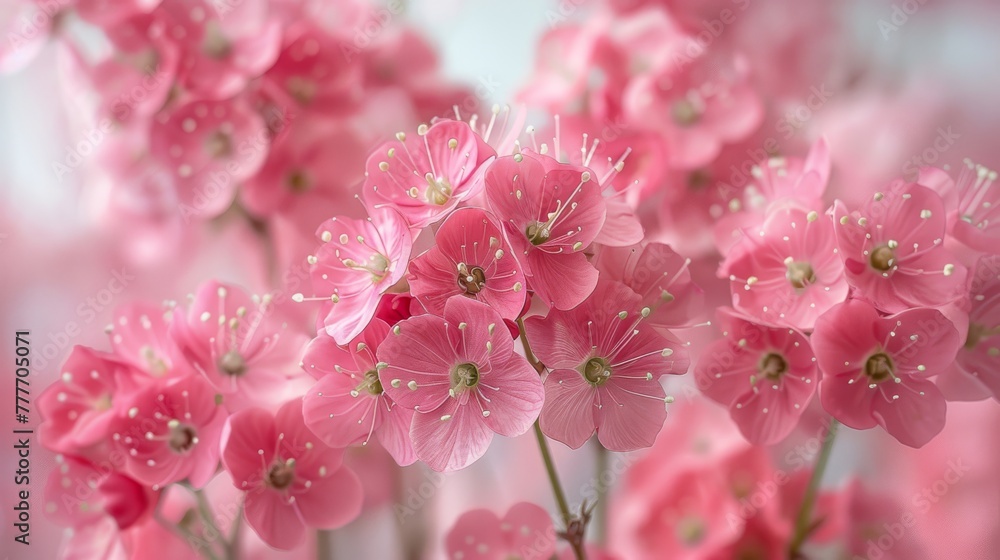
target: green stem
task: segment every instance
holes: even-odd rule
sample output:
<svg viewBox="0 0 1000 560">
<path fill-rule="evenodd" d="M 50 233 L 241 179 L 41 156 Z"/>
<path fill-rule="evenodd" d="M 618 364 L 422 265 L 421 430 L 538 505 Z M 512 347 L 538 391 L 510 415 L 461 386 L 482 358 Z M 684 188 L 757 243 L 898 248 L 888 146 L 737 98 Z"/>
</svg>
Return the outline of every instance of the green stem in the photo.
<svg viewBox="0 0 1000 560">
<path fill-rule="evenodd" d="M 602 493 L 597 499 L 595 517 L 596 525 L 595 530 L 597 543 L 603 545 L 606 541 L 608 522 L 607 516 L 608 508 L 608 500 L 610 492 L 610 488 L 602 488 Z M 597 454 L 596 460 L 597 470 L 596 474 L 598 483 L 602 482 L 604 473 L 609 471 L 610 452 L 599 442 L 597 442 L 596 450 Z"/>
<path fill-rule="evenodd" d="M 545 369 L 544 367 L 534 354 L 527 339 L 525 326 L 523 321 L 523 317 L 519 317 L 516 322 L 518 326 L 523 347 L 527 361 L 534 367 L 539 374 L 543 373 Z"/>
<path fill-rule="evenodd" d="M 562 486 L 545 436 L 542 431 L 538 419 L 533 426 L 550 484 L 559 509 L 565 529 L 569 530 L 574 520 L 574 516 L 571 511 Z M 520 335 L 526 358 L 539 374 L 544 372 L 545 368 L 533 353 L 527 339 L 523 319 L 519 317 L 516 321 L 520 331 Z M 570 544 L 573 549 L 576 560 L 585 560 L 585 554 L 581 543 L 571 541 Z"/>
<path fill-rule="evenodd" d="M 316 560 L 334 560 L 333 532 L 331 530 L 318 529 L 316 533 Z"/>
<path fill-rule="evenodd" d="M 567 528 L 572 519 L 572 515 L 554 464 L 547 441 L 537 420 L 534 424 L 534 429 L 542 457 L 550 483 L 562 517 Z"/>
<path fill-rule="evenodd" d="M 173 523 L 162 516 L 162 507 L 165 501 L 161 498 L 154 509 L 153 517 L 159 524 L 185 542 L 189 546 L 196 550 L 207 560 L 219 560 L 215 553 L 210 547 L 202 548 L 196 546 L 197 542 L 202 542 L 205 540 L 200 538 L 183 525 L 179 523 Z"/>
<path fill-rule="evenodd" d="M 796 518 L 795 529 L 789 548 L 789 560 L 798 558 L 800 550 L 813 528 L 811 521 L 814 506 L 823 476 L 830 458 L 839 422 L 832 418 L 830 425 L 826 434 L 799 510 Z"/>
<path fill-rule="evenodd" d="M 237 560 L 240 556 L 240 544 L 241 532 L 243 525 L 242 521 L 244 505 L 241 501 L 236 514 L 232 522 L 231 535 L 227 552 L 229 560 Z"/>
<path fill-rule="evenodd" d="M 226 538 L 226 534 L 220 530 L 215 521 L 213 513 L 206 497 L 201 490 L 190 488 L 195 497 L 199 513 L 206 527 L 212 530 L 218 536 L 218 540 L 222 546 L 225 558 L 233 559 L 232 547 Z"/>
</svg>

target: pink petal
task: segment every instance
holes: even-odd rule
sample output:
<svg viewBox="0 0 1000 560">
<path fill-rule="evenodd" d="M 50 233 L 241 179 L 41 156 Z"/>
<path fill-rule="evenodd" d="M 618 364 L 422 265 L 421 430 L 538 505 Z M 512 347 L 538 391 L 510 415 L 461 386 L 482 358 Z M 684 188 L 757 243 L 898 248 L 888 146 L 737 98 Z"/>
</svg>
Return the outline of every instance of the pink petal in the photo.
<svg viewBox="0 0 1000 560">
<path fill-rule="evenodd" d="M 341 527 L 354 520 L 361 512 L 363 497 L 361 482 L 352 470 L 342 467 L 329 473 L 325 477 L 311 478 L 312 486 L 304 491 L 295 493 L 295 505 L 303 520 L 310 528 L 333 529 Z"/>
<path fill-rule="evenodd" d="M 392 407 L 383 415 L 383 420 L 377 431 L 379 442 L 400 466 L 407 466 L 415 462 L 417 458 L 410 436 L 410 429 L 415 412 L 393 403 L 389 404 L 387 396 L 382 407 Z"/>
<path fill-rule="evenodd" d="M 497 392 L 486 388 L 482 390 L 491 401 L 487 403 L 482 403 L 483 407 L 489 410 L 491 414 L 483 420 L 489 428 L 498 434 L 508 437 L 515 437 L 524 434 L 538 417 L 543 405 L 545 393 L 541 380 L 535 369 L 524 358 L 517 354 L 511 354 L 508 361 L 495 360 L 490 374 L 482 376 L 483 383 L 490 386 L 501 387 Z"/>
<path fill-rule="evenodd" d="M 242 483 L 259 480 L 263 466 L 273 459 L 274 445 L 277 435 L 273 416 L 262 409 L 252 408 L 239 411 L 231 416 L 223 429 L 221 437 L 222 463 L 232 477 L 234 485 L 238 488 L 242 488 Z M 264 455 L 259 455 L 257 450 L 264 450 Z"/>
<path fill-rule="evenodd" d="M 247 493 L 244 504 L 244 513 L 248 524 L 263 541 L 272 547 L 282 550 L 290 550 L 296 547 L 304 541 L 306 536 L 306 527 L 292 505 L 288 504 L 286 496 L 267 488 L 260 491 Z"/>
<path fill-rule="evenodd" d="M 459 470 L 468 466 L 484 455 L 493 437 L 493 433 L 486 424 L 477 407 L 459 405 L 457 399 L 449 399 L 445 404 L 432 411 L 415 413 L 411 429 L 411 436 L 417 457 L 435 471 L 444 472 Z"/>
<path fill-rule="evenodd" d="M 356 390 L 361 380 L 335 373 L 326 376 L 315 384 L 303 398 L 303 413 L 306 424 L 324 443 L 332 447 L 346 447 L 367 440 L 368 436 L 381 425 L 384 417 L 378 409 L 377 398 L 364 389 Z M 352 391 L 357 395 L 352 397 Z"/>
<path fill-rule="evenodd" d="M 823 379 L 820 389 L 820 395 L 823 408 L 835 418 L 849 427 L 860 430 L 874 428 L 878 423 L 872 416 L 872 402 L 882 397 L 878 395 L 879 388 L 869 388 L 865 378 L 852 382 L 858 375 L 850 373 L 834 376 L 828 376 Z"/>
<path fill-rule="evenodd" d="M 876 397 L 872 404 L 872 415 L 886 430 L 892 436 L 905 445 L 918 448 L 926 444 L 944 428 L 946 413 L 946 401 L 935 384 L 927 380 L 908 378 L 900 384 L 892 383 L 885 383 L 884 397 Z M 898 395 L 898 399 L 893 398 Z"/>
<path fill-rule="evenodd" d="M 579 372 L 571 369 L 553 369 L 544 382 L 545 394 L 545 405 L 542 410 L 539 419 L 541 429 L 546 436 L 561 442 L 574 449 L 580 448 L 594 433 L 597 420 L 596 391 L 583 377 Z"/>
<path fill-rule="evenodd" d="M 583 253 L 551 254 L 536 250 L 529 252 L 527 259 L 532 275 L 529 281 L 531 288 L 539 298 L 557 309 L 567 310 L 577 306 L 591 294 L 596 286 L 599 274 Z"/>
<path fill-rule="evenodd" d="M 598 389 L 598 402 L 601 407 L 595 413 L 599 440 L 608 450 L 622 452 L 651 447 L 667 416 L 664 390 L 657 381 L 615 379 L 613 374 L 611 379 L 602 387 Z"/>
</svg>

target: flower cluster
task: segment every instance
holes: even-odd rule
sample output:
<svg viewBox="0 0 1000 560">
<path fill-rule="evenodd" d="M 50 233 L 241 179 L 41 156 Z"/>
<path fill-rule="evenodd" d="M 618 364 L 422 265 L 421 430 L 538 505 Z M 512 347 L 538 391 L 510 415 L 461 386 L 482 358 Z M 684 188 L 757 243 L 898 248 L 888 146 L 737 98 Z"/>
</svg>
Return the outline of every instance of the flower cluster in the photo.
<svg viewBox="0 0 1000 560">
<path fill-rule="evenodd" d="M 349 163 L 365 157 L 367 148 L 394 127 L 450 113 L 453 104 L 475 98 L 462 87 L 446 84 L 438 73 L 436 55 L 424 39 L 409 28 L 389 24 L 395 13 L 361 0 L 347 0 L 328 5 L 310 1 L 110 0 L 11 0 L 25 22 L 46 18 L 51 28 L 33 35 L 39 45 L 49 33 L 63 46 L 65 86 L 80 97 L 80 128 L 92 132 L 69 146 L 66 156 L 51 165 L 61 183 L 83 165 L 109 190 L 87 188 L 112 231 L 127 232 L 133 258 L 141 262 L 192 241 L 197 223 L 233 213 L 255 228 L 275 230 L 282 264 L 304 255 L 313 224 L 350 203 L 350 190 L 361 178 L 361 169 Z M 32 50 L 16 46 L 10 64 L 23 64 Z M 386 105 L 394 108 L 392 116 L 383 115 Z"/>
<path fill-rule="evenodd" d="M 117 310 L 107 331 L 112 349 L 109 353 L 77 345 L 61 368 L 61 378 L 38 398 L 45 421 L 40 428 L 41 443 L 58 454 L 59 466 L 45 492 L 46 510 L 75 529 L 69 545 L 107 554 L 132 547 L 139 534 L 159 526 L 157 514 L 172 486 L 182 485 L 198 495 L 221 470 L 243 494 L 246 522 L 271 546 L 291 549 L 303 540 L 306 527 L 335 528 L 343 525 L 358 515 L 362 500 L 361 486 L 353 473 L 342 465 L 343 449 L 328 446 L 306 428 L 301 398 L 282 397 L 283 390 L 297 374 L 296 358 L 305 338 L 291 333 L 272 295 L 250 296 L 237 286 L 208 281 L 190 296 L 189 305 L 136 303 Z M 208 550 L 216 550 L 208 533 L 214 518 L 195 523 Z M 276 414 L 260 407 L 283 402 Z"/>
<path fill-rule="evenodd" d="M 362 198 L 369 215 L 359 220 L 339 215 L 322 223 L 316 232 L 323 245 L 309 258 L 314 296 L 294 295 L 295 300 L 321 303 L 318 337 L 308 347 L 303 365 L 319 381 L 304 397 L 307 424 L 330 445 L 367 444 L 375 435 L 402 466 L 419 459 L 440 472 L 464 468 L 484 455 L 495 433 L 510 438 L 525 433 L 537 419 L 545 435 L 578 449 L 596 432 L 607 449 L 629 451 L 650 446 L 665 418 L 667 397 L 659 380 L 665 374 L 683 374 L 689 366 L 685 347 L 668 329 L 688 324 L 687 305 L 700 294 L 687 269 L 689 262 L 662 244 L 641 242 L 642 227 L 614 185 L 625 161 L 610 161 L 601 176 L 588 159 L 576 164 L 556 157 L 530 133 L 531 148 L 521 148 L 501 123 L 497 109 L 481 133 L 464 121 L 444 119 L 418 127 L 416 134 L 399 133 L 369 156 Z M 521 337 L 526 356 L 516 353 L 516 337 Z M 607 227 L 610 209 L 617 223 Z"/>
<path fill-rule="evenodd" d="M 773 158 L 754 169 L 753 193 L 760 211 L 737 210 L 718 223 L 717 237 L 727 255 L 719 267 L 720 276 L 729 279 L 732 307 L 719 312 L 724 338 L 707 347 L 696 370 L 699 387 L 711 398 L 727 406 L 744 433 L 753 442 L 773 445 L 790 434 L 818 391 L 822 408 L 846 425 L 860 430 L 880 426 L 902 443 L 919 448 L 944 428 L 946 399 L 965 400 L 995 397 L 997 364 L 987 367 L 972 356 L 989 357 L 996 324 L 984 316 L 991 301 L 986 294 L 999 280 L 994 257 L 978 248 L 988 246 L 988 218 L 974 216 L 992 204 L 987 197 L 994 172 L 970 164 L 956 182 L 943 170 L 925 167 L 914 181 L 899 179 L 872 193 L 868 202 L 853 208 L 840 201 L 824 209 L 823 196 L 830 171 L 826 145 L 820 141 L 805 159 Z"/>
</svg>

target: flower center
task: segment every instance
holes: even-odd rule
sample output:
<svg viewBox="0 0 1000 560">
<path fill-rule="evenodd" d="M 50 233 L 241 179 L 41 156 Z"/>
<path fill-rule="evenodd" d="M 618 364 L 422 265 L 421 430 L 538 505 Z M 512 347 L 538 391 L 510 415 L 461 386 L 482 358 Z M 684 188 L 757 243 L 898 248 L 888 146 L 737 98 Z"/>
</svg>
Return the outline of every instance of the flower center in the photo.
<svg viewBox="0 0 1000 560">
<path fill-rule="evenodd" d="M 171 450 L 179 454 L 183 454 L 188 452 L 198 443 L 197 432 L 190 426 L 182 424 L 173 419 L 168 425 L 170 430 L 168 437 L 168 444 Z"/>
<path fill-rule="evenodd" d="M 273 489 L 278 490 L 284 490 L 291 486 L 294 480 L 294 471 L 295 463 L 292 458 L 285 462 L 275 462 L 270 468 L 266 474 L 265 480 L 267 485 Z"/>
<path fill-rule="evenodd" d="M 464 363 L 454 367 L 451 374 L 451 389 L 456 393 L 464 390 L 473 388 L 477 386 L 479 381 L 479 372 L 477 366 L 472 363 Z"/>
<path fill-rule="evenodd" d="M 246 363 L 242 355 L 236 350 L 228 350 L 218 361 L 218 369 L 222 372 L 230 376 L 240 376 L 247 370 Z"/>
<path fill-rule="evenodd" d="M 803 261 L 792 261 L 787 264 L 786 278 L 792 285 L 795 289 L 803 289 L 814 283 L 816 279 L 815 273 L 810 263 Z"/>
<path fill-rule="evenodd" d="M 316 94 L 317 87 L 315 82 L 298 76 L 292 76 L 286 82 L 286 89 L 290 95 L 303 105 L 307 105 L 312 101 Z"/>
<path fill-rule="evenodd" d="M 762 359 L 759 364 L 758 369 L 760 373 L 770 379 L 778 379 L 788 371 L 788 365 L 786 360 L 780 354 L 774 353 L 767 353 Z"/>
<path fill-rule="evenodd" d="M 308 177 L 305 172 L 299 169 L 294 170 L 287 176 L 286 181 L 287 188 L 294 193 L 302 193 L 308 191 L 311 185 Z"/>
<path fill-rule="evenodd" d="M 528 225 L 525 232 L 528 239 L 535 246 L 545 243 L 550 237 L 550 232 L 546 224 L 535 222 Z"/>
<path fill-rule="evenodd" d="M 102 395 L 93 401 L 92 408 L 99 411 L 105 411 L 111 409 L 113 405 L 112 395 L 107 393 Z"/>
<path fill-rule="evenodd" d="M 220 159 L 231 155 L 232 151 L 232 141 L 229 135 L 220 130 L 214 132 L 207 137 L 205 141 L 205 147 L 206 153 L 214 159 Z"/>
<path fill-rule="evenodd" d="M 895 263 L 895 256 L 893 250 L 887 245 L 880 245 L 871 252 L 870 259 L 870 264 L 873 268 L 882 272 L 886 272 L 892 269 Z"/>
<path fill-rule="evenodd" d="M 232 45 L 228 38 L 224 35 L 219 25 L 216 22 L 212 21 L 206 25 L 202 46 L 203 53 L 210 58 L 215 59 L 221 59 L 226 57 L 232 52 Z"/>
<path fill-rule="evenodd" d="M 444 205 L 450 200 L 452 193 L 452 187 L 446 178 L 435 178 L 431 173 L 427 173 L 425 177 L 428 187 L 425 192 L 425 197 L 428 202 L 437 205 Z"/>
<path fill-rule="evenodd" d="M 371 274 L 371 279 L 373 283 L 377 283 L 383 279 L 389 271 L 390 266 L 390 262 L 382 253 L 374 252 L 367 261 L 358 262 L 352 259 L 348 258 L 341 260 L 344 266 L 355 270 L 366 271 Z"/>
<path fill-rule="evenodd" d="M 703 522 L 698 518 L 694 516 L 688 515 L 679 520 L 676 526 L 676 531 L 678 539 L 685 544 L 689 546 L 697 545 L 705 536 L 705 527 Z"/>
<path fill-rule="evenodd" d="M 695 191 L 701 191 L 711 184 L 711 175 L 706 169 L 697 169 L 690 173 L 687 178 L 687 184 L 690 190 Z"/>
<path fill-rule="evenodd" d="M 474 296 L 484 289 L 486 282 L 486 276 L 485 272 L 481 267 L 475 266 L 470 269 L 463 263 L 458 264 L 458 285 L 465 291 L 466 295 Z"/>
<path fill-rule="evenodd" d="M 984 325 L 974 323 L 970 323 L 966 342 L 964 346 L 967 350 L 973 350 L 983 339 L 998 335 L 1000 335 L 1000 326 L 990 328 Z"/>
<path fill-rule="evenodd" d="M 700 113 L 698 109 L 692 101 L 688 99 L 682 99 L 675 102 L 672 107 L 672 116 L 675 123 L 682 127 L 687 127 L 696 124 L 700 119 Z"/>
<path fill-rule="evenodd" d="M 364 374 L 365 381 L 363 386 L 371 395 L 376 396 L 381 395 L 384 391 L 377 372 L 376 370 L 370 370 Z"/>
<path fill-rule="evenodd" d="M 612 375 L 612 371 L 608 362 L 604 359 L 599 357 L 589 359 L 584 365 L 582 373 L 587 381 L 592 385 L 596 387 L 603 385 Z"/>
<path fill-rule="evenodd" d="M 149 372 L 157 376 L 162 376 L 168 369 L 166 362 L 162 358 L 158 356 L 153 348 L 149 346 L 143 346 L 140 350 L 141 356 L 147 365 Z"/>
<path fill-rule="evenodd" d="M 880 382 L 893 376 L 894 368 L 891 357 L 884 353 L 880 352 L 868 358 L 865 365 L 864 372 L 867 377 L 875 382 Z"/>
</svg>

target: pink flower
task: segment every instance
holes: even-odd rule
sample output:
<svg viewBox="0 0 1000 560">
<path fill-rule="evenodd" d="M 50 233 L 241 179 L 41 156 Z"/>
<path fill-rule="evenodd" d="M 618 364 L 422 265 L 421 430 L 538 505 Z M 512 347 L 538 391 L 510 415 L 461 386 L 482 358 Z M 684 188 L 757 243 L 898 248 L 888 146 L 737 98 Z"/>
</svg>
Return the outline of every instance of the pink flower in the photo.
<svg viewBox="0 0 1000 560">
<path fill-rule="evenodd" d="M 354 184 L 362 178 L 359 162 L 366 156 L 364 139 L 345 122 L 317 117 L 300 119 L 272 141 L 266 161 L 257 173 L 240 187 L 240 200 L 253 215 L 264 218 L 279 216 L 286 217 L 296 225 L 304 238 L 311 242 L 314 226 L 334 213 L 347 211 L 353 204 L 360 212 L 361 206 L 352 200 Z M 357 168 L 350 172 L 345 170 Z"/>
<path fill-rule="evenodd" d="M 374 435 L 400 465 L 410 465 L 416 460 L 409 435 L 413 412 L 397 405 L 385 392 L 379 378 L 379 363 L 375 353 L 389 333 L 389 325 L 377 318 L 372 320 L 363 332 L 343 347 L 337 345 L 333 339 L 322 332 L 307 346 L 302 362 L 305 370 L 319 380 L 303 398 L 303 412 L 306 424 L 325 444 L 337 448 L 358 444 L 366 445 Z"/>
<path fill-rule="evenodd" d="M 922 168 L 920 172 L 920 182 L 932 186 L 945 197 L 948 213 L 948 223 L 949 233 L 965 245 L 978 251 L 993 253 L 1000 253 L 1000 218 L 996 215 L 1000 206 L 1000 190 L 994 186 L 997 176 L 997 172 L 966 159 L 957 179 L 953 180 L 942 170 L 935 168 Z"/>
<path fill-rule="evenodd" d="M 734 244 L 744 239 L 744 230 L 757 228 L 764 222 L 767 215 L 773 213 L 776 209 L 791 206 L 809 209 L 824 207 L 823 198 L 830 175 L 830 149 L 822 138 L 814 143 L 805 159 L 794 157 L 772 157 L 750 169 L 751 183 L 737 191 L 737 196 L 730 198 L 726 191 L 736 190 L 736 185 L 727 184 L 720 189 L 728 199 L 726 206 L 730 209 L 715 225 L 716 242 L 720 251 L 726 254 Z"/>
<path fill-rule="evenodd" d="M 57 466 L 50 474 L 44 489 L 45 512 L 54 521 L 62 525 L 77 527 L 88 524 L 107 516 L 112 518 L 118 529 L 124 530 L 151 517 L 154 507 L 159 495 L 121 473 L 108 470 L 106 465 L 97 465 L 76 457 L 57 455 L 55 459 Z"/>
<path fill-rule="evenodd" d="M 100 99 L 97 113 L 99 117 L 112 119 L 116 124 L 139 123 L 144 127 L 150 118 L 162 108 L 167 101 L 175 84 L 180 47 L 166 36 L 166 25 L 162 19 L 139 14 L 116 24 L 113 29 L 108 31 L 108 38 L 117 49 L 95 63 L 88 62 L 84 55 L 75 49 L 70 51 L 76 64 L 71 68 L 84 79 L 81 86 L 95 90 Z M 100 0 L 77 6 L 83 18 L 89 16 L 85 11 L 86 5 L 98 12 L 115 12 L 111 7 L 97 5 L 113 0 Z"/>
<path fill-rule="evenodd" d="M 195 367 L 218 392 L 236 397 L 235 401 L 226 405 L 242 405 L 246 400 L 261 399 L 277 389 L 295 372 L 300 350 L 298 343 L 306 341 L 287 332 L 287 328 L 273 302 L 270 294 L 250 296 L 241 287 L 210 280 L 199 287 L 186 315 L 175 322 L 172 331 Z"/>
<path fill-rule="evenodd" d="M 954 359 L 961 344 L 958 333 L 950 321 L 937 310 L 924 308 L 908 310 L 890 317 L 880 317 L 875 308 L 862 300 L 850 300 L 831 309 L 817 321 L 812 343 L 820 368 L 824 374 L 821 390 L 821 400 L 825 409 L 844 424 L 855 429 L 869 429 L 879 425 L 900 442 L 911 447 L 922 447 L 944 427 L 946 403 L 937 386 L 927 378 L 943 372 Z"/>
<path fill-rule="evenodd" d="M 792 329 L 766 327 L 752 322 L 723 307 L 718 314 L 718 324 L 725 337 L 707 346 L 695 369 L 696 385 L 709 397 L 729 408 L 731 416 L 747 439 L 756 445 L 772 445 L 781 441 L 793 431 L 810 402 L 817 388 L 819 377 L 816 360 L 805 336 Z"/>
<path fill-rule="evenodd" d="M 360 483 L 355 474 L 342 465 L 343 451 L 329 447 L 318 441 L 303 420 L 301 399 L 296 399 L 285 404 L 273 415 L 261 409 L 247 409 L 234 414 L 226 424 L 222 437 L 222 460 L 236 487 L 245 492 L 244 515 L 250 527 L 268 544 L 278 549 L 292 549 L 305 540 L 307 528 L 331 529 L 343 526 L 357 517 L 360 512 L 363 498 Z"/>
<path fill-rule="evenodd" d="M 673 328 L 690 326 L 704 314 L 704 292 L 693 282 L 689 268 L 691 260 L 680 255 L 669 246 L 661 243 L 646 243 L 623 248 L 600 247 L 594 260 L 594 264 L 603 276 L 622 283 L 641 297 L 641 307 L 648 307 L 651 311 L 645 322 L 656 327 Z"/>
<path fill-rule="evenodd" d="M 284 31 L 284 44 L 276 62 L 264 75 L 269 94 L 289 99 L 301 108 L 323 114 L 340 114 L 352 109 L 363 93 L 361 67 L 352 63 L 341 51 L 342 44 L 329 33 L 309 19 L 304 19 Z"/>
<path fill-rule="evenodd" d="M 844 205 L 838 201 L 834 207 L 835 227 L 840 255 L 844 260 L 847 279 L 859 297 L 866 299 L 883 312 L 894 313 L 913 307 L 945 305 L 963 296 L 966 268 L 956 262 L 946 248 L 941 247 L 945 233 L 946 217 L 941 197 L 926 187 L 896 180 L 885 193 L 878 193 L 859 211 L 848 213 Z"/>
<path fill-rule="evenodd" d="M 59 557 L 68 560 L 87 560 L 98 558 L 110 560 L 128 558 L 127 550 L 132 530 L 150 524 L 158 525 L 153 519 L 153 512 L 160 495 L 119 472 L 108 470 L 107 464 L 96 465 L 78 458 L 56 455 L 56 468 L 51 471 L 43 491 L 46 516 L 57 524 L 69 527 L 69 536 Z"/>
<path fill-rule="evenodd" d="M 910 525 L 902 525 L 913 517 L 913 510 L 909 509 L 910 503 L 901 503 L 897 497 L 885 492 L 878 492 L 868 489 L 857 479 L 853 479 L 843 491 L 843 510 L 840 514 L 844 519 L 845 526 L 841 537 L 845 545 L 845 553 L 855 557 L 885 560 L 922 560 L 930 557 L 920 539 L 896 537 L 895 531 L 908 530 Z M 927 498 L 914 494 L 922 502 L 926 502 Z M 914 530 L 909 536 L 914 537 L 919 534 Z M 885 543 L 891 543 L 887 548 Z"/>
<path fill-rule="evenodd" d="M 607 210 L 597 178 L 585 169 L 561 163 L 546 156 L 525 153 L 497 159 L 486 171 L 486 195 L 491 209 L 503 225 L 507 238 L 529 281 L 530 288 L 548 304 L 560 309 L 570 309 L 582 302 L 592 292 L 597 281 L 598 271 L 588 262 L 583 250 L 593 242 L 604 224 Z"/>
<path fill-rule="evenodd" d="M 181 66 L 181 81 L 187 89 L 213 99 L 225 99 L 237 93 L 247 85 L 248 81 L 261 75 L 277 58 L 281 42 L 281 24 L 269 17 L 269 3 L 264 0 L 252 0 L 227 5 L 221 10 L 209 0 L 189 0 L 185 2 L 164 2 L 162 12 L 168 23 L 168 35 L 185 48 Z"/>
<path fill-rule="evenodd" d="M 647 39 L 644 46 L 648 52 L 638 55 L 649 57 L 649 66 L 629 80 L 621 95 L 622 110 L 627 120 L 638 128 L 656 131 L 662 135 L 668 147 L 668 165 L 673 168 L 694 169 L 709 163 L 718 156 L 723 146 L 745 139 L 764 121 L 764 106 L 751 83 L 748 65 L 744 59 L 730 55 L 731 61 L 707 51 L 696 36 L 679 33 L 674 22 L 665 21 L 659 25 L 663 30 Z M 653 10 L 634 15 L 633 19 L 648 18 L 665 12 Z"/>
<path fill-rule="evenodd" d="M 594 241 L 602 245 L 618 247 L 634 245 L 642 241 L 645 233 L 634 206 L 645 191 L 658 185 L 662 178 L 662 144 L 655 135 L 644 133 L 634 133 L 630 130 L 610 129 L 602 124 L 577 117 L 561 118 L 557 115 L 554 120 L 553 145 L 559 147 L 559 161 L 587 168 L 598 177 L 607 210 L 605 222 Z M 534 151 L 538 151 L 534 130 L 529 127 L 528 134 Z M 548 147 L 543 143 L 544 149 L 539 153 L 546 153 Z M 573 139 L 583 139 L 578 144 Z"/>
<path fill-rule="evenodd" d="M 339 344 L 345 344 L 362 332 L 376 311 L 382 294 L 399 281 L 405 273 L 412 245 L 410 232 L 403 218 L 393 209 L 372 210 L 370 218 L 358 220 L 335 217 L 320 225 L 317 234 L 324 243 L 317 252 L 311 274 L 314 291 L 329 294 L 326 298 L 333 302 L 325 316 L 326 332 Z"/>
<path fill-rule="evenodd" d="M 544 509 L 532 503 L 521 502 L 512 506 L 502 519 L 486 508 L 467 511 L 461 515 L 446 535 L 445 542 L 449 559 L 506 560 L 512 558 L 535 559 L 548 559 L 554 554 L 558 538 L 549 515 Z"/>
<path fill-rule="evenodd" d="M 517 437 L 529 429 L 541 410 L 544 394 L 538 374 L 524 358 L 514 352 L 513 342 L 501 316 L 488 306 L 465 297 L 451 297 L 446 304 L 443 316 L 419 315 L 398 323 L 378 350 L 378 357 L 384 364 L 378 376 L 386 392 L 396 403 L 416 411 L 410 432 L 417 457 L 436 471 L 451 471 L 466 467 L 485 453 L 495 433 L 508 437 Z"/>
<path fill-rule="evenodd" d="M 123 21 L 152 12 L 161 4 L 163 0 L 76 0 L 75 7 L 80 17 L 96 25 L 108 28 L 118 27 Z"/>
<path fill-rule="evenodd" d="M 442 314 L 447 300 L 456 295 L 472 298 L 489 305 L 505 319 L 517 319 L 525 301 L 525 278 L 517 259 L 492 215 L 478 208 L 464 208 L 456 211 L 445 220 L 435 235 L 435 246 L 411 262 L 409 280 L 411 293 L 433 314 Z"/>
<path fill-rule="evenodd" d="M 666 338 L 643 322 L 650 309 L 641 306 L 641 298 L 619 282 L 601 279 L 594 292 L 584 303 L 569 311 L 552 310 L 545 318 L 531 317 L 525 323 L 527 337 L 535 354 L 550 371 L 545 380 L 545 404 L 540 417 L 540 425 L 545 434 L 575 449 L 583 445 L 596 430 L 601 444 L 612 451 L 630 451 L 651 446 L 666 417 L 665 394 L 659 380 L 664 374 L 680 374 L 687 370 L 688 360 L 679 343 Z"/>
<path fill-rule="evenodd" d="M 938 384 L 949 400 L 979 400 L 991 396 L 1000 402 L 1000 256 L 992 255 L 980 258 L 971 277 L 969 298 L 971 306 L 968 318 L 968 328 L 966 340 L 955 361 L 945 376 L 940 379 Z"/>
<path fill-rule="evenodd" d="M 256 173 L 266 159 L 269 143 L 269 133 L 262 118 L 241 98 L 225 101 L 196 100 L 185 104 L 167 113 L 163 113 L 154 120 L 150 138 L 150 152 L 157 161 L 173 172 L 181 205 L 181 212 L 187 217 L 215 217 L 231 206 L 238 184 Z"/>
<path fill-rule="evenodd" d="M 170 329 L 177 312 L 172 305 L 160 305 L 144 302 L 138 302 L 116 309 L 111 323 L 105 329 L 109 336 L 115 354 L 138 370 L 154 378 L 168 377 L 172 378 L 181 377 L 191 374 L 194 370 L 183 354 L 182 350 L 170 333 Z"/>
<path fill-rule="evenodd" d="M 836 239 L 833 222 L 829 216 L 796 208 L 786 208 L 772 211 L 758 231 L 747 231 L 745 239 L 730 251 L 736 257 L 721 264 L 720 272 L 729 275 L 733 306 L 751 317 L 770 325 L 784 325 L 808 331 L 812 329 L 817 318 L 831 307 L 846 300 L 849 286 L 844 275 L 844 264 L 837 252 Z"/>
<path fill-rule="evenodd" d="M 129 392 L 134 391 L 137 384 L 128 365 L 113 355 L 100 352 L 81 346 L 75 346 L 62 366 L 59 380 L 52 384 L 39 396 L 38 405 L 44 418 L 40 431 L 40 442 L 49 449 L 62 453 L 77 453 L 106 439 L 109 434 L 116 412 L 122 411 Z"/>
<path fill-rule="evenodd" d="M 420 305 L 416 299 L 409 293 L 388 293 L 382 295 L 374 317 L 386 322 L 390 326 L 394 326 L 395 324 L 412 316 L 414 308 L 419 309 Z"/>
<path fill-rule="evenodd" d="M 388 206 L 397 210 L 411 227 L 423 228 L 438 220 L 463 201 L 475 196 L 482 188 L 480 169 L 484 162 L 497 155 L 465 122 L 444 120 L 429 127 L 421 125 L 415 137 L 401 132 L 397 134 L 397 139 L 384 144 L 373 152 L 367 163 L 367 178 L 363 189 L 364 199 L 369 208 Z"/>
<path fill-rule="evenodd" d="M 218 442 L 227 414 L 210 386 L 200 378 L 192 376 L 173 381 L 158 383 L 147 386 L 129 399 L 126 411 L 118 415 L 112 430 L 112 442 L 125 456 L 124 472 L 141 482 L 158 489 L 168 484 L 187 479 L 196 489 L 204 486 L 216 472 L 219 456 Z"/>
</svg>

